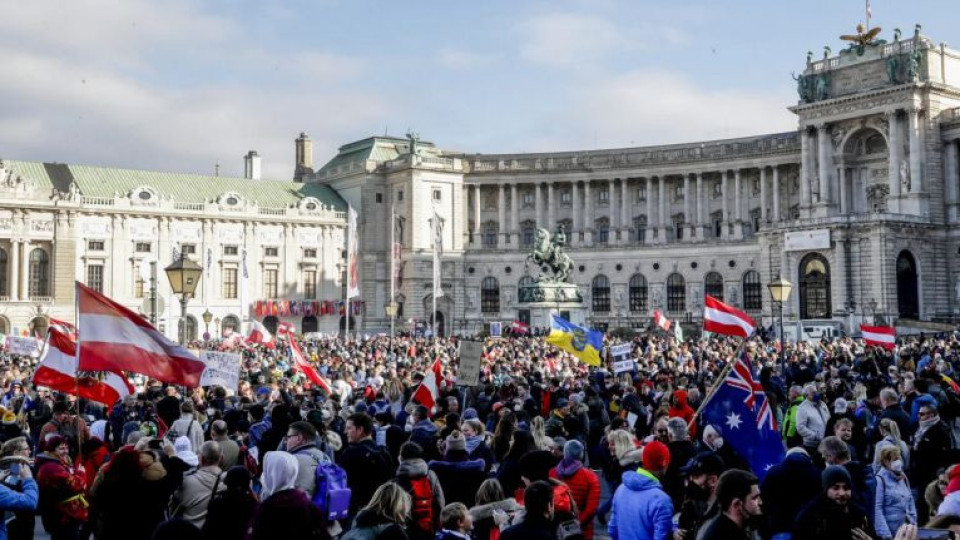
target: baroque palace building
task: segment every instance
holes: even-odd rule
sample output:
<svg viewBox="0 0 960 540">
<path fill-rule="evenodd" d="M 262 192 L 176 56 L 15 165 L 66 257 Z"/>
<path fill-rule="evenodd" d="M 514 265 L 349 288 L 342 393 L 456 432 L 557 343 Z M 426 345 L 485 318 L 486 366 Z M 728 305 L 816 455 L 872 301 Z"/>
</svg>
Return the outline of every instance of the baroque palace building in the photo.
<svg viewBox="0 0 960 540">
<path fill-rule="evenodd" d="M 72 320 L 73 279 L 84 280 L 134 308 L 142 304 L 141 260 L 151 256 L 168 265 L 176 244 L 208 269 L 201 281 L 202 295 L 191 302 L 188 326 L 195 334 L 203 311 L 210 310 L 223 326 L 257 318 L 272 328 L 285 319 L 304 331 L 331 332 L 344 323 L 336 301 L 342 298 L 347 203 L 359 211 L 360 298 L 351 327 L 368 334 L 388 330 L 392 253 L 399 259 L 394 297 L 398 330 L 432 318 L 433 238 L 431 224 L 436 215 L 442 222 L 441 288 L 444 294 L 436 300 L 438 329 L 445 334 L 476 332 L 494 321 L 531 320 L 517 289 L 539 272 L 528 260 L 537 228 L 564 229 L 590 324 L 605 328 L 645 326 L 656 308 L 694 328 L 700 322 L 705 293 L 740 307 L 768 325 L 778 313 L 765 285 L 780 275 L 794 284 L 794 293 L 782 309 L 787 320 L 836 320 L 852 329 L 861 321 L 889 321 L 907 328 L 938 328 L 933 322 L 954 322 L 960 310 L 960 184 L 960 53 L 921 35 L 918 27 L 913 37 L 857 42 L 835 56 L 809 57 L 798 78 L 797 130 L 785 133 L 653 147 L 530 154 L 474 154 L 448 151 L 417 138 L 372 137 L 342 146 L 336 156 L 314 173 L 309 138 L 297 138 L 296 179 L 291 182 L 257 181 L 257 156 L 247 155 L 247 178 L 238 179 L 4 160 L 0 202 L 0 332 L 42 323 L 47 314 Z M 178 310 L 161 275 L 167 333 L 174 336 Z M 391 209 L 397 225 L 391 235 Z M 245 252 L 248 278 L 242 278 Z"/>
</svg>

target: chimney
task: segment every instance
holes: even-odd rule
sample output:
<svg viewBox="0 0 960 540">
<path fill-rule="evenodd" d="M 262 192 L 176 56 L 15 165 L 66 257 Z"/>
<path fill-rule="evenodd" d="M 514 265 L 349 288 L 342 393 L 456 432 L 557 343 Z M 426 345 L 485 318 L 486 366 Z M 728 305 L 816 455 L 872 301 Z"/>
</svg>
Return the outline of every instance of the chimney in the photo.
<svg viewBox="0 0 960 540">
<path fill-rule="evenodd" d="M 295 141 L 295 173 L 294 180 L 302 183 L 304 175 L 311 174 L 314 172 L 313 165 L 313 146 L 312 141 L 306 133 L 301 132 L 299 137 Z"/>
<path fill-rule="evenodd" d="M 261 179 L 261 159 L 257 152 L 251 149 L 244 157 L 244 177 L 248 179 L 259 180 Z"/>
</svg>

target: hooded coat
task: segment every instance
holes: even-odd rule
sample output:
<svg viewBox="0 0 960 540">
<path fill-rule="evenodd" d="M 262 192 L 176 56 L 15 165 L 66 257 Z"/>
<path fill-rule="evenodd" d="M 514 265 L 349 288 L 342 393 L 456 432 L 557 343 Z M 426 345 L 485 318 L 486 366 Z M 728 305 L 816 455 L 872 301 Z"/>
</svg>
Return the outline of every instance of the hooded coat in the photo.
<svg viewBox="0 0 960 540">
<path fill-rule="evenodd" d="M 149 538 L 156 526 L 165 519 L 168 499 L 172 491 L 170 475 L 152 453 L 138 451 L 129 446 L 120 449 L 98 473 L 90 491 L 92 500 L 91 513 L 98 539 L 111 540 Z"/>
<path fill-rule="evenodd" d="M 612 512 L 608 525 L 608 532 L 613 540 L 620 538 L 642 540 L 666 540 L 672 537 L 673 522 L 672 524 L 673 506 L 669 496 L 662 490 L 660 483 L 653 474 L 643 469 L 636 471 L 629 471 L 623 474 L 622 483 L 613 496 Z"/>
<path fill-rule="evenodd" d="M 271 540 L 277 538 L 288 540 L 305 540 L 317 538 L 329 538 L 322 513 L 301 490 L 294 487 L 298 471 L 298 463 L 295 457 L 284 452 L 269 452 L 264 458 L 262 502 L 255 512 L 251 525 L 252 531 L 250 538 L 254 540 Z"/>
<path fill-rule="evenodd" d="M 474 506 L 476 494 L 486 477 L 484 461 L 479 459 L 475 460 L 470 460 L 465 451 L 448 451 L 444 460 L 437 460 L 429 462 L 429 469 L 435 473 L 443 489 L 447 503 L 460 502 L 469 507 Z"/>
<path fill-rule="evenodd" d="M 442 509 L 446 504 L 443 490 L 436 474 L 428 468 L 427 463 L 422 459 L 416 458 L 402 461 L 398 467 L 396 479 L 398 484 L 413 497 L 411 481 L 420 479 L 426 477 L 430 484 L 433 495 L 432 509 L 434 518 L 434 525 L 436 528 L 439 524 L 439 516 Z M 411 529 L 416 526 L 412 524 Z"/>
<path fill-rule="evenodd" d="M 474 522 L 473 536 L 478 540 L 490 540 L 493 529 L 497 528 L 493 515 L 496 510 L 502 511 L 510 518 L 523 508 L 512 497 L 503 500 L 473 507 L 468 510 Z"/>
<path fill-rule="evenodd" d="M 786 456 L 783 462 L 772 467 L 767 473 L 760 485 L 764 503 L 765 526 L 763 532 L 771 534 L 789 532 L 792 528 L 796 517 L 801 510 L 821 492 L 821 472 L 813 463 L 810 457 L 803 453 L 796 452 Z"/>
<path fill-rule="evenodd" d="M 549 476 L 565 483 L 569 487 L 579 512 L 578 517 L 585 540 L 591 540 L 593 536 L 593 521 L 600 503 L 601 488 L 599 479 L 594 472 L 584 466 L 580 460 L 569 460 L 564 459 L 554 468 L 550 470 Z"/>
<path fill-rule="evenodd" d="M 678 417 L 686 421 L 689 427 L 690 436 L 693 440 L 697 438 L 697 430 L 696 423 L 692 421 L 695 415 L 695 410 L 689 405 L 688 391 L 682 389 L 674 391 L 672 395 L 671 404 L 667 415 L 671 418 Z"/>
</svg>

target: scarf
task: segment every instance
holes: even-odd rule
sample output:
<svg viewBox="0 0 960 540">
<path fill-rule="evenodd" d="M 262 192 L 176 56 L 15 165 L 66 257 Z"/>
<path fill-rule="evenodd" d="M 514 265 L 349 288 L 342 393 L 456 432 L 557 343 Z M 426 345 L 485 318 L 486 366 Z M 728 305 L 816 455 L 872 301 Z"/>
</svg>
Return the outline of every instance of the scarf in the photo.
<svg viewBox="0 0 960 540">
<path fill-rule="evenodd" d="M 556 467 L 558 477 L 563 478 L 568 478 L 574 475 L 577 471 L 583 467 L 582 461 L 576 460 L 567 460 L 565 457 Z"/>
<path fill-rule="evenodd" d="M 483 441 L 483 437 L 480 435 L 474 435 L 465 438 L 465 444 L 467 453 L 472 455 L 473 453 L 479 446 Z"/>
<path fill-rule="evenodd" d="M 930 428 L 938 424 L 940 421 L 939 415 L 935 415 L 925 420 L 920 420 L 918 429 L 915 435 L 914 450 L 917 449 L 925 434 Z"/>
</svg>

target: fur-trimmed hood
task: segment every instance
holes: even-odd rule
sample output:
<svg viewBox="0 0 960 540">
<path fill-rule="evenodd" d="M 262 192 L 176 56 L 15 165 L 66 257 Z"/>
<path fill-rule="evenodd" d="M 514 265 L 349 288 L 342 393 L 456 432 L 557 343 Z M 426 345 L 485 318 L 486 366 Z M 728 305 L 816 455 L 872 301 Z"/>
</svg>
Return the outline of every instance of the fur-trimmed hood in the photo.
<svg viewBox="0 0 960 540">
<path fill-rule="evenodd" d="M 516 512 L 524 508 L 517 503 L 515 499 L 511 497 L 503 500 L 473 507 L 469 512 L 474 521 L 491 518 L 495 510 L 501 510 L 508 513 Z"/>
</svg>

